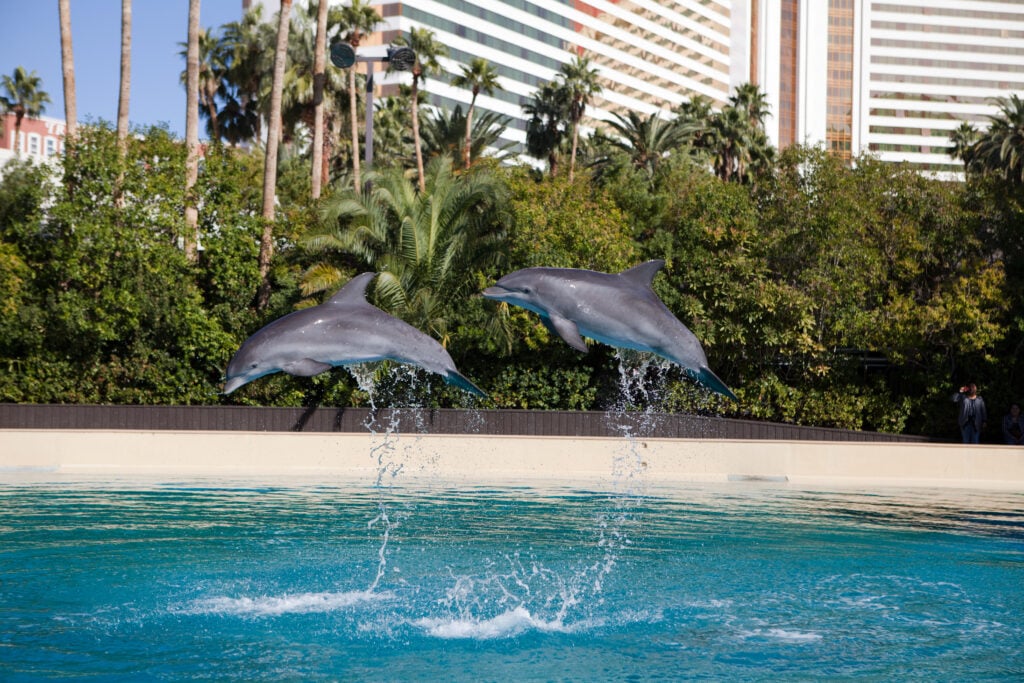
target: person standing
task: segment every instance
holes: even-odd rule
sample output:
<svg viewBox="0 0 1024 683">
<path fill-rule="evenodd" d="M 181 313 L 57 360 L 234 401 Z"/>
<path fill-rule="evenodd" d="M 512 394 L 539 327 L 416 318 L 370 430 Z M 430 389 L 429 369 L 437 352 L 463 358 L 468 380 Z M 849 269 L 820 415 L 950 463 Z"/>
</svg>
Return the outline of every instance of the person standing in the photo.
<svg viewBox="0 0 1024 683">
<path fill-rule="evenodd" d="M 958 393 L 953 396 L 953 401 L 958 404 L 958 422 L 964 444 L 977 444 L 980 440 L 980 434 L 987 421 L 987 412 L 984 400 L 978 393 L 976 384 L 972 382 L 961 387 Z"/>
<path fill-rule="evenodd" d="M 1019 403 L 1012 403 L 1008 414 L 1003 417 L 1002 422 L 1002 431 L 1005 443 L 1009 445 L 1024 445 L 1024 416 L 1021 415 L 1021 409 Z"/>
</svg>

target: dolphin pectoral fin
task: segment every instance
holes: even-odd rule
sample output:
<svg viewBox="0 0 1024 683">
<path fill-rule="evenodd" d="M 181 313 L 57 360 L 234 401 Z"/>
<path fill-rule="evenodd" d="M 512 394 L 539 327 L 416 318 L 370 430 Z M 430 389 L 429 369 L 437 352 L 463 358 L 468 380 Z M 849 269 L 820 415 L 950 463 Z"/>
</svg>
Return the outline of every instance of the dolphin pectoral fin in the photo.
<svg viewBox="0 0 1024 683">
<path fill-rule="evenodd" d="M 447 383 L 460 388 L 482 398 L 486 398 L 487 394 L 459 372 L 452 370 L 447 373 L 444 377 Z"/>
<path fill-rule="evenodd" d="M 702 367 L 695 371 L 687 368 L 687 374 L 693 379 L 699 383 L 726 397 L 738 402 L 740 401 L 735 395 L 713 371 L 706 367 Z"/>
<path fill-rule="evenodd" d="M 281 369 L 288 374 L 295 376 L 308 377 L 314 376 L 324 372 L 332 368 L 330 364 L 320 362 L 310 358 L 305 358 L 289 363 Z"/>
<path fill-rule="evenodd" d="M 542 316 L 541 318 L 546 328 L 554 334 L 556 334 L 572 347 L 577 350 L 583 353 L 588 353 L 588 347 L 580 335 L 576 323 L 569 319 L 558 316 Z"/>
</svg>

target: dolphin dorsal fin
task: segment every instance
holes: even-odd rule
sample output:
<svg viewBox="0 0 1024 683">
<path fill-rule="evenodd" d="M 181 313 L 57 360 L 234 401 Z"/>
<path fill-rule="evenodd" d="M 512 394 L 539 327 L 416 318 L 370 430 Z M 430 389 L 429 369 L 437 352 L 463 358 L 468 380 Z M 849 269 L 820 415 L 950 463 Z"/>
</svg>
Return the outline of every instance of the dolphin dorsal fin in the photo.
<svg viewBox="0 0 1024 683">
<path fill-rule="evenodd" d="M 332 304 L 358 302 L 366 302 L 365 293 L 371 280 L 378 274 L 374 272 L 367 272 L 355 276 L 325 303 Z"/>
<path fill-rule="evenodd" d="M 651 260 L 621 272 L 621 276 L 636 285 L 650 288 L 655 275 L 663 268 L 666 262 L 660 258 L 655 260 Z"/>
</svg>

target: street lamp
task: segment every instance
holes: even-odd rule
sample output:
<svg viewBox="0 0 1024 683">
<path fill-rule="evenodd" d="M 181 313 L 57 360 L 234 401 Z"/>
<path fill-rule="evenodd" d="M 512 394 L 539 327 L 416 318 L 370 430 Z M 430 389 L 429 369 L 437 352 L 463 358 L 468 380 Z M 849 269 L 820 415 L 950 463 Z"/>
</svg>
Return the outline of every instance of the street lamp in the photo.
<svg viewBox="0 0 1024 683">
<path fill-rule="evenodd" d="M 353 47 L 347 43 L 339 41 L 332 44 L 330 50 L 331 63 L 340 68 L 352 68 L 356 62 L 367 62 L 366 97 L 364 157 L 367 168 L 372 167 L 373 157 L 373 95 L 375 62 L 387 62 L 393 70 L 402 71 L 411 70 L 415 64 L 416 54 L 411 48 L 404 46 L 374 46 L 357 55 Z M 384 48 L 383 54 L 380 48 Z"/>
</svg>

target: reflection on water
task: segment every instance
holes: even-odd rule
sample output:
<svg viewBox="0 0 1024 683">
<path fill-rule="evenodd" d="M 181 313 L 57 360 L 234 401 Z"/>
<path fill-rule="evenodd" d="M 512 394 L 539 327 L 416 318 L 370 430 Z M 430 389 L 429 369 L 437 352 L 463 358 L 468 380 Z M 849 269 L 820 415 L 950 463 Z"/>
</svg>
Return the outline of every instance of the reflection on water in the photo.
<svg viewBox="0 0 1024 683">
<path fill-rule="evenodd" d="M 252 482 L 154 484 L 87 481 L 0 483 L 0 671 L 4 680 L 33 680 L 61 675 L 189 679 L 508 679 L 800 678 L 1020 678 L 1024 671 L 1024 494 L 929 490 L 880 492 L 804 491 L 774 484 L 740 483 L 607 492 L 554 488 L 426 488 L 331 486 L 268 486 Z M 382 539 L 381 510 L 387 511 L 387 535 Z"/>
</svg>

